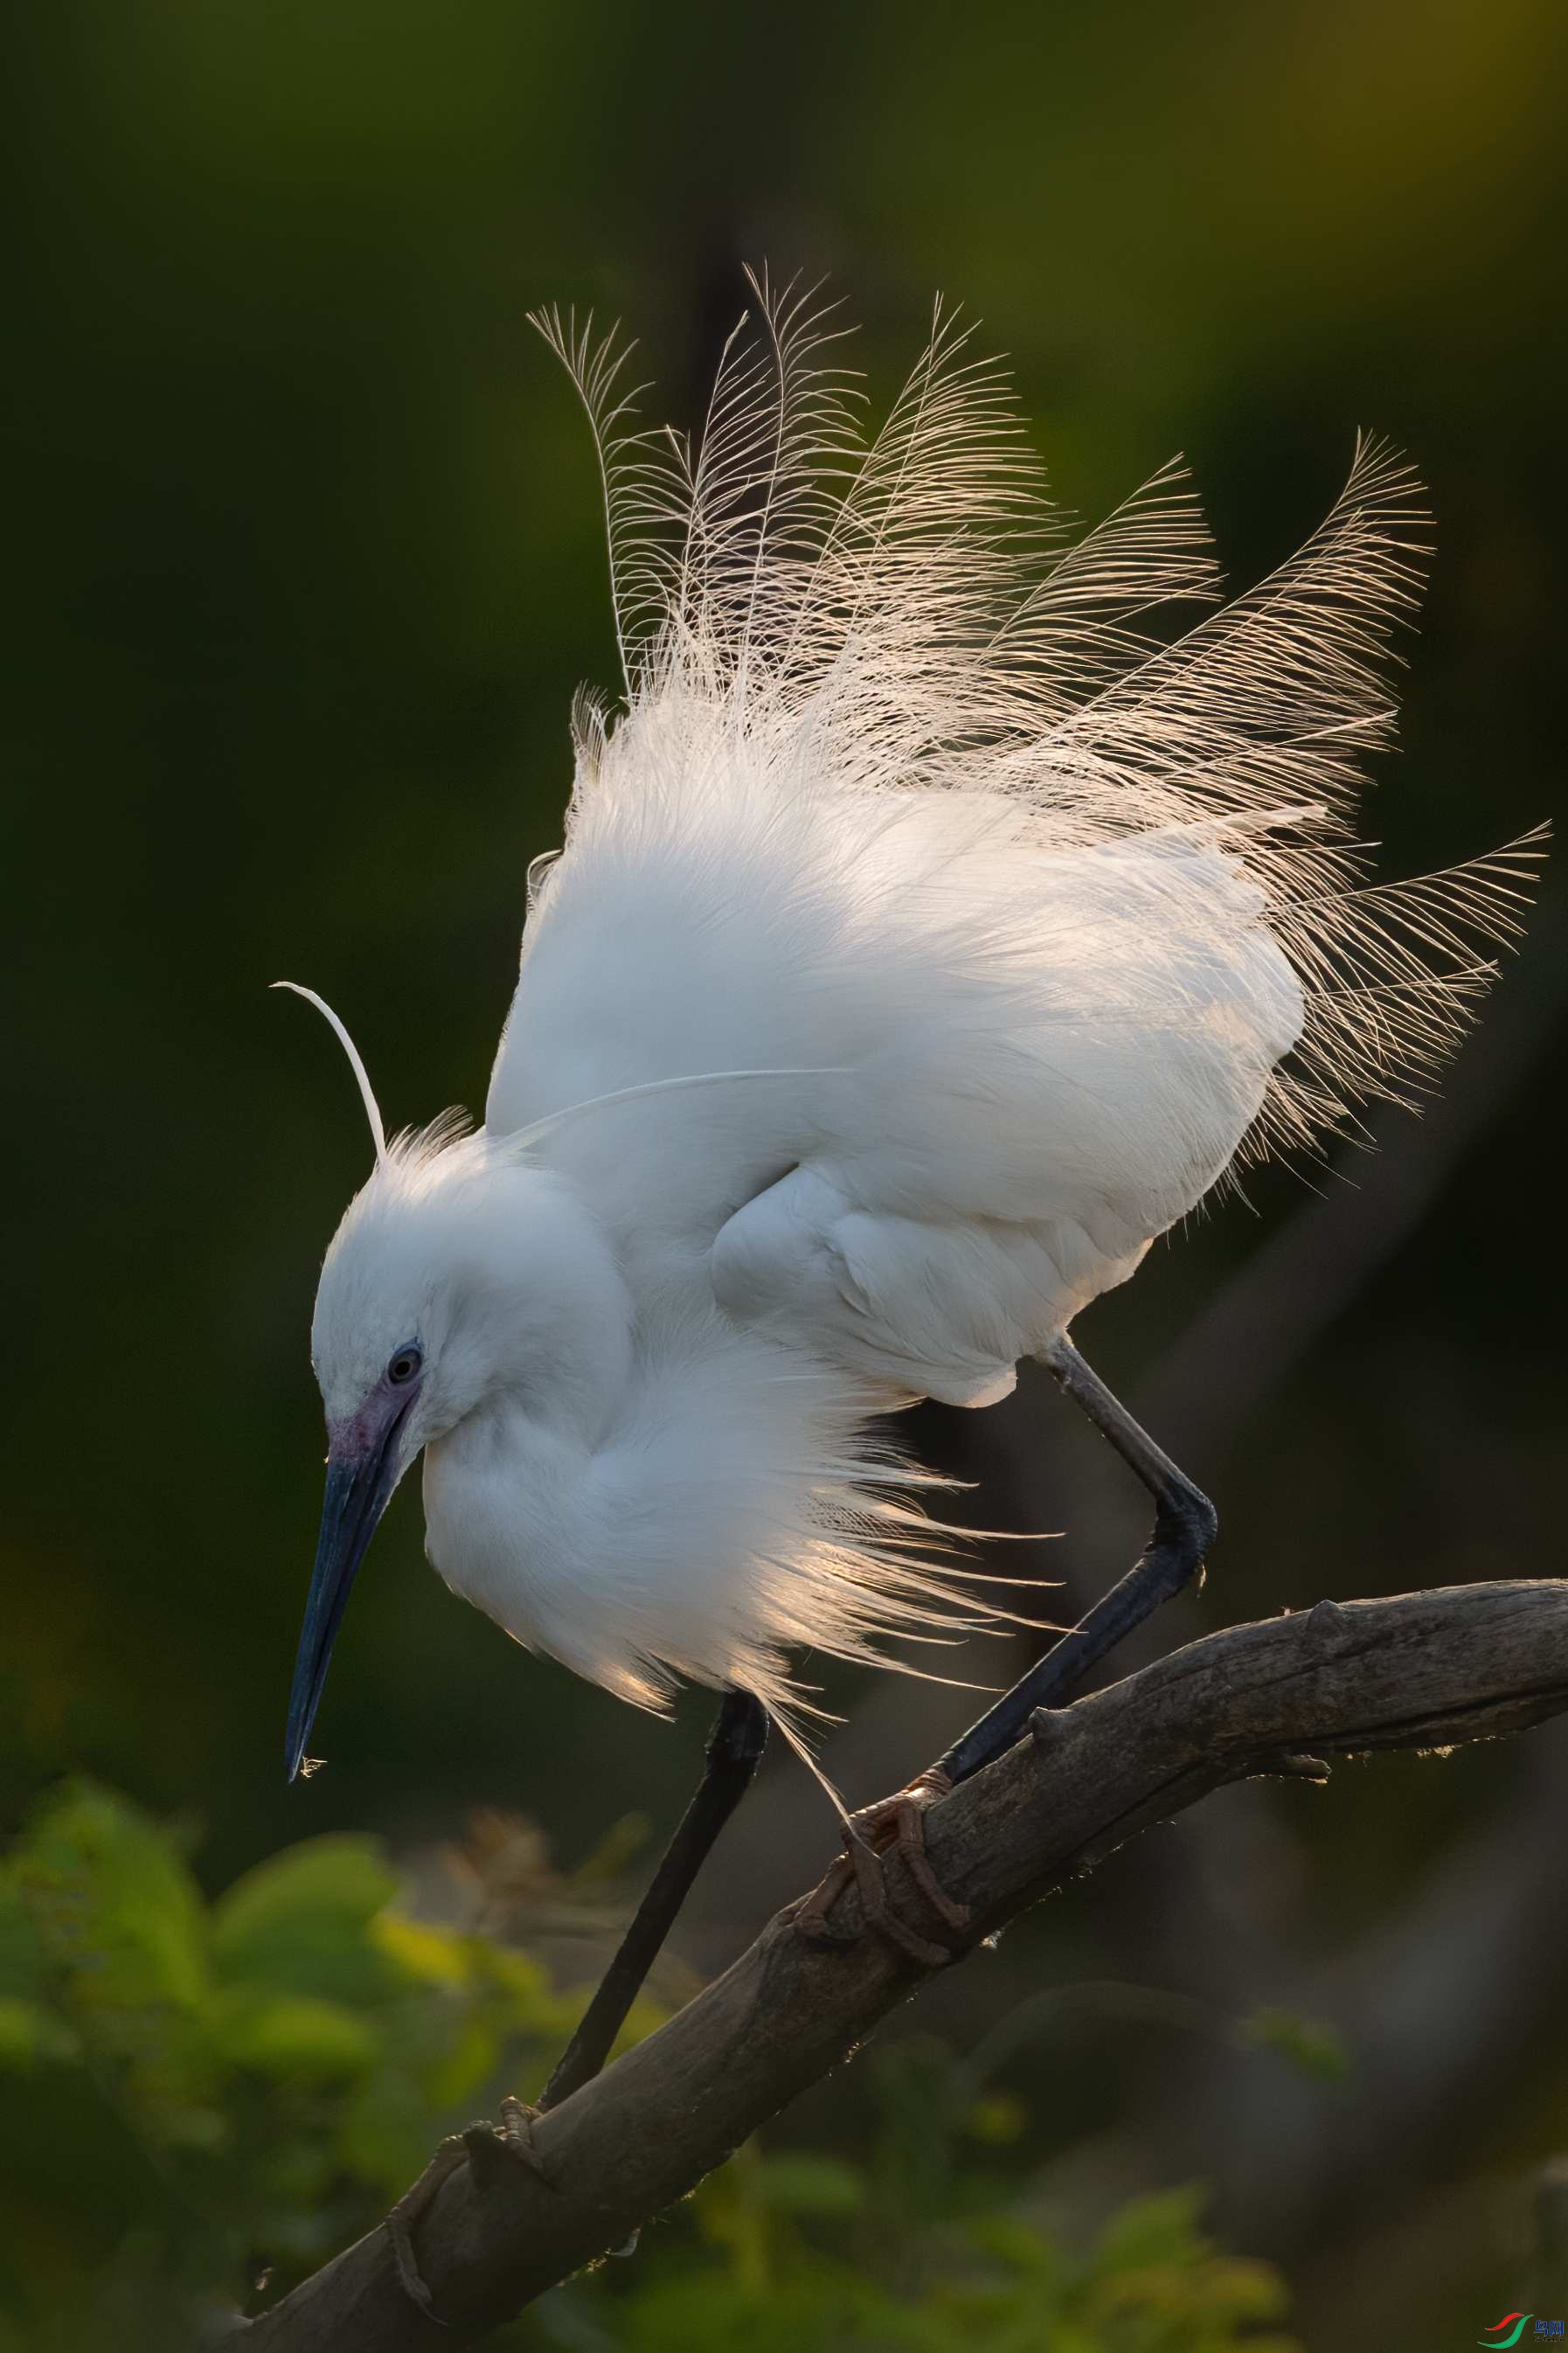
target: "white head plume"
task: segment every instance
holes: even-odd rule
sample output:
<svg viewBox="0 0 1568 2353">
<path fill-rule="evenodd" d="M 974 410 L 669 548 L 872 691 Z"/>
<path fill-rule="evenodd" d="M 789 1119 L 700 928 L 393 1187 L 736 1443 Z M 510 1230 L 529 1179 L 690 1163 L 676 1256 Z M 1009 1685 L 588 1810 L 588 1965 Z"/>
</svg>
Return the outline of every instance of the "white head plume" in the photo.
<svg viewBox="0 0 1568 2353">
<path fill-rule="evenodd" d="M 388 1145 L 384 1122 L 363 1060 L 343 1022 L 331 1007 L 317 993 L 306 986 L 284 980 L 271 984 L 272 987 L 295 993 L 314 1007 L 329 1024 L 341 1043 L 353 1071 L 373 1135 L 378 1167 L 388 1161 Z"/>
</svg>

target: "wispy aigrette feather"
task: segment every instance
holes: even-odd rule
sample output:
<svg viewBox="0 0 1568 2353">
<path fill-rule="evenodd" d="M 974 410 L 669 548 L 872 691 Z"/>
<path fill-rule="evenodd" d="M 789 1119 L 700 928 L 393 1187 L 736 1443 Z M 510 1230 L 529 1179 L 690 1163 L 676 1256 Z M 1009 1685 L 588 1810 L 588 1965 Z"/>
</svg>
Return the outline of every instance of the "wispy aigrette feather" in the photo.
<svg viewBox="0 0 1568 2353">
<path fill-rule="evenodd" d="M 551 312 L 535 319 L 578 383 L 601 452 L 629 724 L 660 712 L 698 739 L 740 741 L 771 762 L 803 759 L 816 789 L 1005 795 L 1026 805 L 1032 845 L 1063 850 L 1160 836 L 1213 847 L 1259 892 L 1268 923 L 1302 983 L 1306 1019 L 1294 1054 L 1276 1072 L 1243 1153 L 1310 1142 L 1372 1097 L 1402 1095 L 1451 1049 L 1492 968 L 1484 951 L 1514 934 L 1542 844 L 1537 834 L 1439 876 L 1370 887 L 1356 818 L 1367 755 L 1388 744 L 1394 725 L 1391 640 L 1418 606 L 1430 522 L 1415 472 L 1385 442 L 1363 437 L 1340 499 L 1300 551 L 1268 579 L 1172 638 L 1159 624 L 1173 607 L 1217 603 L 1221 575 L 1184 468 L 1173 461 L 1103 523 L 1075 540 L 1049 499 L 1003 365 L 974 356 L 972 331 L 939 304 L 927 347 L 870 439 L 836 308 L 754 279 L 755 309 L 729 340 L 695 454 L 675 436 L 642 430 L 617 390 L 625 353 Z"/>
</svg>

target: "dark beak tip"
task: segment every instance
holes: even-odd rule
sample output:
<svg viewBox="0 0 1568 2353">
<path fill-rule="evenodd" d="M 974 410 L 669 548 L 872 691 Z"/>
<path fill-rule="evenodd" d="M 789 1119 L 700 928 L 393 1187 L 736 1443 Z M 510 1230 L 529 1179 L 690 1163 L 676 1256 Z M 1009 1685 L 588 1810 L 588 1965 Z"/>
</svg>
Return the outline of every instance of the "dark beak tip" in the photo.
<svg viewBox="0 0 1568 2353">
<path fill-rule="evenodd" d="M 311 1774 L 318 1761 L 305 1755 L 322 1693 L 331 1652 L 349 1593 L 371 1538 L 397 1481 L 397 1455 L 395 1442 L 406 1406 L 390 1418 L 365 1451 L 346 1455 L 330 1453 L 321 1531 L 295 1663 L 285 1745 L 286 1787 Z"/>
</svg>

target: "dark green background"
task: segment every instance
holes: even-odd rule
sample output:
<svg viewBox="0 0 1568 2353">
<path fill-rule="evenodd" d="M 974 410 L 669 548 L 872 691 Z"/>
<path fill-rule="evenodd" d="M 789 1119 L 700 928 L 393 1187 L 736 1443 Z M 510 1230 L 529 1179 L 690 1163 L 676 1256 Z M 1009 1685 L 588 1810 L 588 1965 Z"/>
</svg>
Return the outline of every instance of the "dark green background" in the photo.
<svg viewBox="0 0 1568 2353">
<path fill-rule="evenodd" d="M 1414 453 L 1437 514 L 1436 589 L 1408 675 L 1404 756 L 1383 765 L 1369 823 L 1393 872 L 1446 861 L 1522 830 L 1561 800 L 1559 515 L 1565 366 L 1561 298 L 1563 17 L 1552 0 L 677 10 L 507 0 L 56 0 L 9 15 L 5 700 L 8 1473 L 0 1767 L 6 1819 L 68 1766 L 203 1821 L 213 1882 L 308 1830 L 372 1826 L 410 1850 L 491 1802 L 531 1810 L 569 1857 L 634 1802 L 665 1824 L 693 1766 L 700 1710 L 672 1733 L 524 1658 L 424 1568 L 412 1493 L 380 1538 L 344 1632 L 320 1733 L 332 1769 L 287 1792 L 279 1766 L 286 1683 L 313 1536 L 321 1440 L 305 1342 L 318 1257 L 367 1154 L 337 1049 L 271 979 L 313 983 L 350 1020 L 394 1123 L 479 1101 L 511 980 L 527 859 L 559 838 L 573 685 L 614 675 L 595 488 L 581 417 L 522 314 L 553 298 L 626 318 L 675 416 L 689 422 L 750 258 L 831 275 L 859 318 L 874 392 L 889 393 L 939 288 L 973 307 L 1014 362 L 1060 496 L 1094 516 L 1181 447 L 1195 464 L 1233 579 L 1248 582 L 1306 533 L 1342 476 L 1357 424 L 1380 426 Z M 1313 2190 L 1227 2191 L 1233 2234 L 1295 2268 L 1311 2342 L 1369 2348 L 1453 2328 L 1510 2284 L 1531 2163 L 1568 2139 L 1568 1749 L 1549 1733 L 1518 1754 L 1353 1770 L 1331 1795 L 1237 1799 L 1202 1843 L 1131 1855 L 1019 1940 L 1011 1976 L 947 2005 L 959 2034 L 1040 1979 L 1124 1976 L 1331 2008 L 1334 1957 L 1381 1992 L 1350 2024 L 1361 2088 L 1179 2142 L 1192 2078 L 1136 2034 L 1035 2058 L 1042 2158 L 1072 2182 L 1074 2135 L 1154 2149 L 1153 2170 L 1258 2174 L 1279 2142 L 1340 2136 Z M 1259 1179 L 1083 1324 L 1079 1336 L 1130 1389 L 1223 1393 L 1225 1426 L 1190 1438 L 1226 1519 L 1202 1621 L 1340 1595 L 1562 1566 L 1553 1057 L 1563 952 L 1549 913 L 1455 1075 L 1461 1133 L 1424 1199 L 1424 1133 L 1389 1123 L 1379 1200 L 1405 1226 L 1310 1331 L 1315 1252 L 1357 1248 L 1357 1196 L 1333 1179 L 1328 1238 L 1300 1241 L 1277 1378 L 1230 1345 L 1168 1352 L 1220 1285 L 1251 1281 L 1252 1332 L 1271 1328 L 1266 1238 L 1311 1204 L 1298 1177 Z M 994 1474 L 977 1515 L 1051 1514 L 1055 1449 L 1075 1465 L 1085 1574 L 1118 1567 L 1137 1516 L 1102 1489 L 1052 1400 L 1033 1391 L 983 1434 L 928 1411 L 921 1433 L 936 1456 Z M 828 1846 L 808 1789 L 773 1789 L 768 1843 L 715 1884 L 710 1958 Z M 859 1797 L 930 1753 L 885 1701 L 842 1768 Z M 1397 2032 L 1419 2017 L 1430 2078 L 1406 2107 Z M 1162 1943 L 1150 1923 L 1184 1879 L 1184 1928 Z M 824 2122 L 853 2132 L 853 2084 Z"/>
</svg>

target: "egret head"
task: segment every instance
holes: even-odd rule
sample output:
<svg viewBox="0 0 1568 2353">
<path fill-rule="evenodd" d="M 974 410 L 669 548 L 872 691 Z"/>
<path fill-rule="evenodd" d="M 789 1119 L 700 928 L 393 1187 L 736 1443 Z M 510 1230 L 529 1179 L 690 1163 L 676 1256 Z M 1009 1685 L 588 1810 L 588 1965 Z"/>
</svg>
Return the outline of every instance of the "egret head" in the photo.
<svg viewBox="0 0 1568 2353">
<path fill-rule="evenodd" d="M 300 1771 L 350 1588 L 393 1492 L 421 1451 L 499 1396 L 542 1416 L 590 1415 L 608 1362 L 629 1346 L 630 1311 L 604 1232 L 567 1185 L 506 1140 L 466 1132 L 450 1116 L 420 1134 L 387 1143 L 360 1060 L 331 1013 L 360 1078 L 378 1151 L 374 1170 L 344 1215 L 325 1257 L 312 1323 L 311 1355 L 328 1423 L 327 1480 L 321 1530 L 291 1691 L 285 1762 L 290 1780 Z"/>
</svg>

